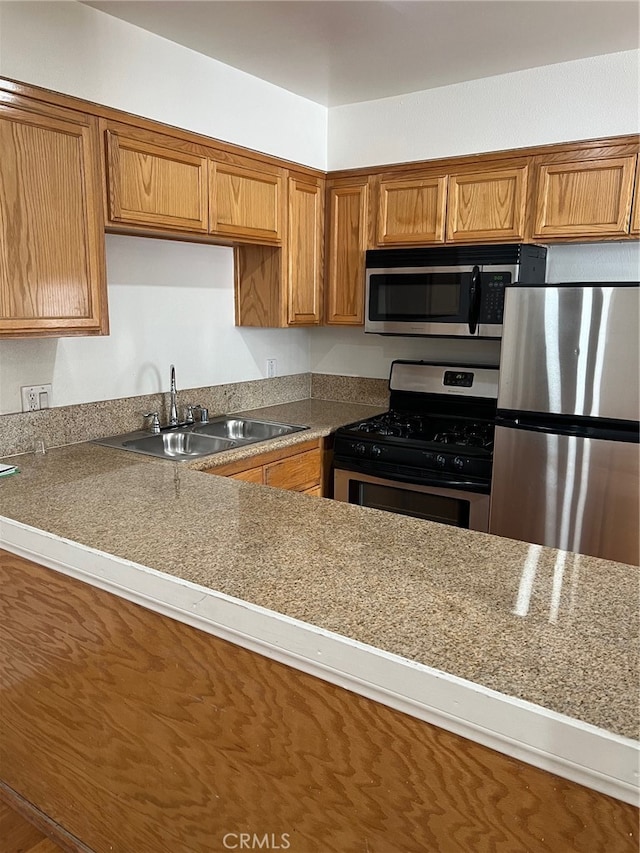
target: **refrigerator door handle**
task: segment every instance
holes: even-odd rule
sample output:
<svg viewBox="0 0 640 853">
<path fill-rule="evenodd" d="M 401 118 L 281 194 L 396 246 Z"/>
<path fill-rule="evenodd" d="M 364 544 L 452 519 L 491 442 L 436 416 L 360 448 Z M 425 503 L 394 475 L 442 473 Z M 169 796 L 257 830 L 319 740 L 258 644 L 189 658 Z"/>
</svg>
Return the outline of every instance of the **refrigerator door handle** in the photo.
<svg viewBox="0 0 640 853">
<path fill-rule="evenodd" d="M 468 318 L 469 332 L 472 336 L 476 333 L 480 309 L 481 297 L 481 278 L 479 266 L 475 265 L 472 271 L 471 281 L 469 289 L 469 313 Z"/>
</svg>

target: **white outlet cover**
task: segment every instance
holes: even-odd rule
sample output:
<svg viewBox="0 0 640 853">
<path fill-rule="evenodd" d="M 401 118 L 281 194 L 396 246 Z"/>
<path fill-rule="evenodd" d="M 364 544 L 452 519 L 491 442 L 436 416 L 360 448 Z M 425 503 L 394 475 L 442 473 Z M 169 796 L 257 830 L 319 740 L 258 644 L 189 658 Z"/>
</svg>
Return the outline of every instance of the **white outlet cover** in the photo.
<svg viewBox="0 0 640 853">
<path fill-rule="evenodd" d="M 43 408 L 48 408 L 51 406 L 52 386 L 50 383 L 45 385 L 25 386 L 21 386 L 22 412 L 37 411 Z"/>
</svg>

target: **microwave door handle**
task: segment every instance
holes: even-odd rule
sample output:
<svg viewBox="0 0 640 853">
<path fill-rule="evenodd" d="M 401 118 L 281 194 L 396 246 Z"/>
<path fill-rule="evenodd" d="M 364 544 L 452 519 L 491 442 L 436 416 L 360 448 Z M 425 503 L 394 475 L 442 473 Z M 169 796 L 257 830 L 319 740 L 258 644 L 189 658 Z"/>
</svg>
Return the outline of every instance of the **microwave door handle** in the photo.
<svg viewBox="0 0 640 853">
<path fill-rule="evenodd" d="M 472 336 L 476 333 L 479 317 L 481 298 L 481 282 L 480 269 L 477 265 L 473 267 L 470 287 L 469 288 L 469 313 L 468 318 L 469 332 Z"/>
</svg>

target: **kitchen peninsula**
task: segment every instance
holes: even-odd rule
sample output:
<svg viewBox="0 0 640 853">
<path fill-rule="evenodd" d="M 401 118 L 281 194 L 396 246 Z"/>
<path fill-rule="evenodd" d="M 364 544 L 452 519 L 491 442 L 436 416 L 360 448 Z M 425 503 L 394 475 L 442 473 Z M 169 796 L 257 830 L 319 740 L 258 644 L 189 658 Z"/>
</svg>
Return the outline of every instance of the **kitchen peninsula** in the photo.
<svg viewBox="0 0 640 853">
<path fill-rule="evenodd" d="M 201 473 L 190 467 L 84 443 L 16 457 L 21 471 L 0 482 L 3 654 L 2 781 L 94 851 L 219 851 L 226 832 L 268 834 L 292 851 L 556 850 L 637 850 L 638 614 L 637 568 Z M 311 430 L 274 440 L 282 444 L 299 442 L 324 430 L 313 423 Z"/>
</svg>

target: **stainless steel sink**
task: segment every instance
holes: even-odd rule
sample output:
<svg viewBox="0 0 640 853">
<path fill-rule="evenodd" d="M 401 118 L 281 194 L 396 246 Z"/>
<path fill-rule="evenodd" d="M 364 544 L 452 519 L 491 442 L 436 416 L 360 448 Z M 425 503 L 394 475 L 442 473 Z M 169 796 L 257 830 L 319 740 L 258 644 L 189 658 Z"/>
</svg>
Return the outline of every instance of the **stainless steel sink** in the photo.
<svg viewBox="0 0 640 853">
<path fill-rule="evenodd" d="M 209 455 L 234 447 L 236 443 L 227 439 L 197 434 L 193 432 L 180 430 L 174 430 L 159 434 L 146 436 L 123 442 L 122 448 L 164 458 L 176 459 L 193 458 Z"/>
<path fill-rule="evenodd" d="M 225 416 L 226 417 L 213 419 L 208 424 L 194 425 L 193 430 L 199 435 L 222 437 L 245 443 L 261 441 L 303 430 L 309 427 L 250 419 Z"/>
<path fill-rule="evenodd" d="M 204 424 L 196 423 L 165 430 L 158 434 L 153 434 L 148 431 L 140 431 L 93 440 L 98 444 L 176 461 L 182 461 L 211 455 L 236 447 L 254 443 L 310 428 L 306 426 L 286 424 L 253 419 L 223 416 L 214 419 Z"/>
</svg>

